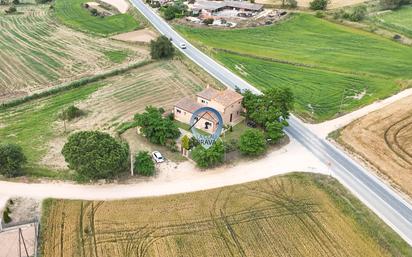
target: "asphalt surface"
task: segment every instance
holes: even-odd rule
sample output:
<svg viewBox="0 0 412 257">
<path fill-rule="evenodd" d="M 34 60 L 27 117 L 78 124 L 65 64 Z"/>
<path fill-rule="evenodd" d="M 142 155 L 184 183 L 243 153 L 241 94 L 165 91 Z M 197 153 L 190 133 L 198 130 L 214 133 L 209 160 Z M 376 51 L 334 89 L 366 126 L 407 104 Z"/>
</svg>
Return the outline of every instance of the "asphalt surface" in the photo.
<svg viewBox="0 0 412 257">
<path fill-rule="evenodd" d="M 286 128 L 286 133 L 290 136 L 294 138 L 309 150 L 330 168 L 331 175 L 336 178 L 391 227 L 412 247 L 412 206 L 392 189 L 371 173 L 353 160 L 346 154 L 324 139 L 320 138 L 313 133 L 299 120 L 293 116 L 289 120 L 290 126 Z M 160 33 L 171 39 L 173 44 L 177 47 L 189 58 L 226 86 L 233 88 L 237 87 L 242 90 L 248 89 L 255 93 L 260 94 L 261 92 L 245 81 L 203 53 L 192 45 L 175 31 L 161 18 L 140 0 L 130 0 L 133 4 L 152 24 Z M 181 43 L 186 45 L 185 49 L 181 49 Z M 299 155 L 296 160 L 299 161 Z"/>
</svg>

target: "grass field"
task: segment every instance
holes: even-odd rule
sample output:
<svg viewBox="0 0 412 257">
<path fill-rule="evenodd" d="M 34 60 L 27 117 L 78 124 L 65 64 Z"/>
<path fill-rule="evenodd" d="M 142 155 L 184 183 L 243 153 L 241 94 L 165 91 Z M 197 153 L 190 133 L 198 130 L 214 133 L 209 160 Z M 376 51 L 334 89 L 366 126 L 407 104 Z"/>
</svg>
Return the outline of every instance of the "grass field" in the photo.
<svg viewBox="0 0 412 257">
<path fill-rule="evenodd" d="M 132 120 L 135 113 L 143 111 L 146 105 L 154 105 L 168 109 L 183 96 L 193 95 L 202 88 L 204 82 L 186 68 L 184 64 L 179 61 L 156 62 L 130 71 L 124 74 L 112 77 L 93 84 L 34 101 L 11 108 L 0 109 L 0 137 L 2 142 L 12 142 L 21 145 L 29 161 L 27 169 L 28 174 L 34 176 L 62 176 L 60 172 L 51 172 L 56 168 L 65 169 L 64 160 L 60 152 L 65 140 L 68 135 L 64 131 L 63 123 L 57 119 L 59 114 L 66 106 L 74 104 L 87 112 L 86 116 L 66 124 L 67 132 L 82 130 L 92 130 L 97 129 L 105 131 L 114 131 L 118 125 L 125 121 Z"/>
<path fill-rule="evenodd" d="M 374 112 L 348 125 L 338 133 L 337 141 L 345 146 L 353 152 L 359 155 L 379 170 L 382 175 L 388 178 L 395 186 L 400 188 L 412 197 L 412 110 L 410 107 L 412 103 L 412 95 L 388 106 L 383 109 Z"/>
<path fill-rule="evenodd" d="M 412 38 L 412 6 L 404 6 L 397 10 L 384 13 L 374 16 L 370 17 L 370 20 L 376 24 L 390 30 L 400 33 L 404 35 Z"/>
<path fill-rule="evenodd" d="M 412 78 L 410 70 L 412 63 L 412 48 L 391 41 L 370 33 L 336 24 L 305 14 L 295 14 L 288 20 L 277 25 L 246 29 L 224 30 L 185 27 L 177 25 L 176 27 L 181 33 L 207 50 L 217 59 L 244 78 L 261 89 L 272 87 L 289 86 L 296 95 L 298 105 L 296 111 L 302 116 L 319 122 L 334 117 L 340 111 L 347 112 L 380 98 L 386 97 L 405 87 L 406 81 Z"/>
<path fill-rule="evenodd" d="M 92 16 L 87 9 L 83 8 L 82 4 L 89 2 L 88 0 L 55 0 L 55 13 L 58 19 L 63 23 L 68 26 L 82 31 L 104 36 L 106 36 L 131 31 L 139 28 L 139 24 L 137 20 L 133 18 L 133 16 L 129 14 L 119 14 L 102 18 L 100 17 Z"/>
<path fill-rule="evenodd" d="M 48 5 L 22 5 L 17 8 L 24 14 L 14 15 L 6 15 L 0 14 L 0 102 L 29 94 L 35 91 L 88 75 L 92 75 L 105 69 L 118 67 L 117 63 L 127 61 L 133 62 L 146 58 L 148 54 L 148 50 L 108 39 L 98 38 L 74 31 L 62 25 L 51 16 Z M 124 53 L 122 57 L 112 58 L 114 53 Z M 106 57 L 107 53 L 112 54 Z"/>
<path fill-rule="evenodd" d="M 160 197 L 107 202 L 72 201 L 68 200 L 46 200 L 43 207 L 42 228 L 42 252 L 44 257 L 67 256 L 109 256 L 113 257 L 144 256 L 194 256 L 198 257 L 223 256 L 265 257 L 272 256 L 411 256 L 412 250 L 407 244 L 338 183 L 325 176 L 295 173 L 290 175 L 234 186 L 198 192 Z"/>
</svg>

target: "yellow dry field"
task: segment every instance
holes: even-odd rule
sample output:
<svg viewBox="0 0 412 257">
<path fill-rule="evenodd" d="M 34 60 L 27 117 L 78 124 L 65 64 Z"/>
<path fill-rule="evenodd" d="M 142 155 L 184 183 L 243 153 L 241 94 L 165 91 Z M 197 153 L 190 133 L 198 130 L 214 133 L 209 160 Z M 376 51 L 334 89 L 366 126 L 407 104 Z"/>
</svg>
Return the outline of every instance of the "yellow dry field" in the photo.
<svg viewBox="0 0 412 257">
<path fill-rule="evenodd" d="M 95 37 L 74 31 L 58 23 L 49 9 L 49 5 L 18 5 L 19 14 L 9 15 L 4 14 L 5 7 L 0 7 L 0 102 L 23 96 L 49 87 L 86 76 L 91 76 L 106 69 L 112 69 L 127 63 L 139 61 L 148 57 L 148 49 L 108 39 Z M 115 63 L 106 55 L 114 52 L 127 53 L 127 58 L 121 63 Z"/>
<path fill-rule="evenodd" d="M 68 256 L 112 257 L 187 256 L 199 257 L 224 256 L 243 256 L 258 257 L 281 256 L 363 256 L 405 256 L 412 251 L 394 232 L 390 230 L 336 182 L 325 176 L 295 173 L 291 175 L 272 178 L 251 183 L 192 193 L 150 198 L 117 201 L 99 202 L 63 200 L 47 200 L 44 204 L 42 239 L 43 257 Z"/>
<path fill-rule="evenodd" d="M 338 141 L 371 164 L 385 177 L 408 194 L 412 196 L 412 95 L 390 105 L 382 109 L 369 114 L 361 119 L 355 121 L 344 128 L 340 133 Z"/>
</svg>

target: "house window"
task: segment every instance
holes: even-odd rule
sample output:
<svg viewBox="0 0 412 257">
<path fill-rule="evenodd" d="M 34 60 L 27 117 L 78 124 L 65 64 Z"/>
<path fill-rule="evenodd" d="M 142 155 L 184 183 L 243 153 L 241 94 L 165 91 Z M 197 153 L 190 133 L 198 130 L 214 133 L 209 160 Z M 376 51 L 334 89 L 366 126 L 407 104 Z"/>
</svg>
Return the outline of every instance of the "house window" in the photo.
<svg viewBox="0 0 412 257">
<path fill-rule="evenodd" d="M 178 113 L 181 113 L 181 110 L 180 109 L 176 109 L 177 114 Z"/>
</svg>

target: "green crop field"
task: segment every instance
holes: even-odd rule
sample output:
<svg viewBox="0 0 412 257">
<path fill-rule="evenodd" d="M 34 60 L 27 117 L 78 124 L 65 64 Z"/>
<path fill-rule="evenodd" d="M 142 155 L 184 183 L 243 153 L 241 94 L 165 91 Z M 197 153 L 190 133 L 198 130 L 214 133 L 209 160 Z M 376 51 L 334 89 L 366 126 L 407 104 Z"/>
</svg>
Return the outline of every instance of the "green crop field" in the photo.
<svg viewBox="0 0 412 257">
<path fill-rule="evenodd" d="M 139 27 L 139 23 L 132 15 L 126 14 L 118 14 L 102 18 L 100 17 L 92 16 L 89 11 L 81 5 L 90 1 L 84 0 L 56 0 L 54 8 L 55 8 L 55 13 L 59 20 L 68 26 L 85 32 L 89 32 L 95 34 L 105 36 L 132 31 Z"/>
<path fill-rule="evenodd" d="M 404 36 L 412 37 L 412 6 L 405 6 L 397 10 L 387 12 L 374 16 L 370 17 L 370 20 L 376 24 L 385 28 L 406 35 Z"/>
<path fill-rule="evenodd" d="M 218 256 L 245 257 L 300 256 L 314 257 L 329 256 L 372 256 L 411 256 L 412 249 L 392 230 L 337 182 L 329 177 L 311 174 L 294 173 L 289 175 L 274 177 L 265 180 L 205 191 L 167 196 L 115 201 L 100 202 L 61 200 L 46 200 L 43 205 L 41 250 L 44 257 L 66 256 L 137 257 L 164 256 L 182 256 L 205 257 Z"/>
<path fill-rule="evenodd" d="M 326 21 L 307 14 L 295 14 L 289 19 L 277 25 L 246 29 L 223 30 L 204 28 L 192 28 L 180 25 L 175 26 L 179 31 L 188 38 L 208 51 L 217 59 L 251 83 L 260 88 L 289 86 L 295 94 L 297 99 L 297 113 L 302 116 L 317 121 L 323 121 L 336 116 L 338 112 L 345 113 L 370 103 L 375 100 L 389 96 L 407 86 L 407 80 L 412 79 L 412 48 L 380 37 L 370 33 Z"/>
</svg>

